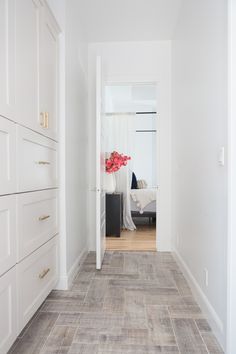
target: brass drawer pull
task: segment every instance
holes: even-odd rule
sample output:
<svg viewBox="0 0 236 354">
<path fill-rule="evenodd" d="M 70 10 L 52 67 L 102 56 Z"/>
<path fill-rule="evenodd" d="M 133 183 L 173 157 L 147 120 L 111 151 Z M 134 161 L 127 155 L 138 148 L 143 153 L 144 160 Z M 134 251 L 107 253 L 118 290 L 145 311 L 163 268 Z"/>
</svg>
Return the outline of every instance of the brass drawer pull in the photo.
<svg viewBox="0 0 236 354">
<path fill-rule="evenodd" d="M 42 279 L 49 273 L 50 269 L 51 268 L 46 268 L 48 269 L 43 270 L 42 273 L 39 274 L 39 278 Z"/>
<path fill-rule="evenodd" d="M 47 112 L 45 112 L 45 128 L 48 129 L 49 127 L 49 113 Z"/>
<path fill-rule="evenodd" d="M 51 163 L 47 161 L 39 161 L 35 163 L 38 163 L 36 164 L 43 165 L 50 165 Z"/>
<path fill-rule="evenodd" d="M 39 221 L 43 221 L 51 217 L 49 216 L 51 215 L 43 215 L 45 216 L 40 216 L 39 219 Z"/>
<path fill-rule="evenodd" d="M 47 112 L 41 112 L 40 115 L 40 126 L 45 129 L 48 129 L 49 127 L 49 113 Z"/>
</svg>

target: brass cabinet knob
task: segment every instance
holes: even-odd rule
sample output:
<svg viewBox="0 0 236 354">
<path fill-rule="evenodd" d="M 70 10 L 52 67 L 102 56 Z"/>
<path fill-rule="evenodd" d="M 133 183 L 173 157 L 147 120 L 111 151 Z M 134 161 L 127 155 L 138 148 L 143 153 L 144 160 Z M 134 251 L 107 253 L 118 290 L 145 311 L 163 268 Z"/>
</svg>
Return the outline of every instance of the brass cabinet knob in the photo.
<svg viewBox="0 0 236 354">
<path fill-rule="evenodd" d="M 39 274 L 39 278 L 42 279 L 49 273 L 50 269 L 51 268 L 48 268 L 44 270 Z"/>
</svg>

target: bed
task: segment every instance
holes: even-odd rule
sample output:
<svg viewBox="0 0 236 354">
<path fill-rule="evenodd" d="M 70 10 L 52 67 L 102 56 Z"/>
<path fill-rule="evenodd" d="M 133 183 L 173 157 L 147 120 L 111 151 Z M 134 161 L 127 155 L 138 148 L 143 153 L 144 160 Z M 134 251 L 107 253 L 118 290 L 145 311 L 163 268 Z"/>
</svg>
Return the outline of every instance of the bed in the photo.
<svg viewBox="0 0 236 354">
<path fill-rule="evenodd" d="M 130 193 L 131 211 L 132 217 L 149 217 L 149 220 L 156 217 L 156 189 L 137 189 L 135 190 L 131 190 Z"/>
</svg>

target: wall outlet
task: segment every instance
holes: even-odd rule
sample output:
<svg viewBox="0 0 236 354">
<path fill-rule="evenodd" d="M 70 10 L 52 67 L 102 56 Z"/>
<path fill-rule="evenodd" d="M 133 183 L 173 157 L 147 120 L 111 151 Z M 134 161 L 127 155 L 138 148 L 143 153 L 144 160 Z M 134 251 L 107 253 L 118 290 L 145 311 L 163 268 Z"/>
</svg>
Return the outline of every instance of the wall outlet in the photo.
<svg viewBox="0 0 236 354">
<path fill-rule="evenodd" d="M 205 280 L 205 286 L 208 287 L 209 281 L 208 269 L 204 268 Z"/>
</svg>

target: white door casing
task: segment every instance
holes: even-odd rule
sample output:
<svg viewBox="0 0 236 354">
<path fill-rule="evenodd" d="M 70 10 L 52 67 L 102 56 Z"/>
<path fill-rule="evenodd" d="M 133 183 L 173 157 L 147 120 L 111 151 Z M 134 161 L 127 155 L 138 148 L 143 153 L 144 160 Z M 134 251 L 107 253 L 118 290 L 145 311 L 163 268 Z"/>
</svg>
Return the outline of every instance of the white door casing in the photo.
<svg viewBox="0 0 236 354">
<path fill-rule="evenodd" d="M 105 158 L 104 144 L 105 136 L 104 138 L 103 120 L 104 113 L 103 106 L 103 86 L 104 88 L 102 73 L 102 62 L 101 57 L 98 56 L 96 60 L 96 268 L 101 270 L 105 251 L 106 236 L 105 235 L 105 192 L 103 186 L 103 177 L 105 173 Z"/>
</svg>

